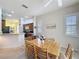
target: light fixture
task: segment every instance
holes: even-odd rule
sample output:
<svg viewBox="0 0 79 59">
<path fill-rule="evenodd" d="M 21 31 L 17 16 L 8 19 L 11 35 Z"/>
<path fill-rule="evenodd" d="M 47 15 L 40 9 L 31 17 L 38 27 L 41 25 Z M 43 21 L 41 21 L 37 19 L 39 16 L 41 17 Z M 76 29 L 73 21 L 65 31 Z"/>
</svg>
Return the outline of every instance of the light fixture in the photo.
<svg viewBox="0 0 79 59">
<path fill-rule="evenodd" d="M 62 0 L 58 0 L 58 6 L 61 7 L 62 7 Z"/>
<path fill-rule="evenodd" d="M 50 0 L 43 6 L 46 7 L 54 0 Z"/>
<path fill-rule="evenodd" d="M 9 17 L 13 16 L 11 14 L 7 14 L 8 18 Z"/>
<path fill-rule="evenodd" d="M 13 16 L 11 15 L 14 14 L 14 11 L 9 11 L 11 12 L 6 15 L 9 17 Z"/>
<path fill-rule="evenodd" d="M 14 11 L 11 11 L 12 14 L 14 14 Z"/>
</svg>

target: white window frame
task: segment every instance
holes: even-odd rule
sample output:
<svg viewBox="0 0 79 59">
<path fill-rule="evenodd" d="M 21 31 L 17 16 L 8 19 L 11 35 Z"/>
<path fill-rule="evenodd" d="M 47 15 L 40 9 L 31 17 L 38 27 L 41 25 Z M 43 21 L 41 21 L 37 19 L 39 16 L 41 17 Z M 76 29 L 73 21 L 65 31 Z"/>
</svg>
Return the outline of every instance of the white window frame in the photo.
<svg viewBox="0 0 79 59">
<path fill-rule="evenodd" d="M 77 21 L 79 20 L 78 16 L 79 18 L 79 11 L 78 13 L 74 13 L 66 15 L 65 17 L 65 34 L 68 36 L 75 37 L 79 37 L 79 33 L 77 33 L 78 29 L 77 31 Z M 71 17 L 72 16 L 76 16 L 76 24 L 72 25 L 71 23 L 71 25 L 67 25 L 66 22 L 67 18 L 66 20 L 67 17 Z M 70 27 L 75 26 L 76 26 L 76 30 L 75 28 L 76 32 L 75 34 L 70 33 L 72 34 L 67 34 L 67 26 L 72 26 Z"/>
</svg>

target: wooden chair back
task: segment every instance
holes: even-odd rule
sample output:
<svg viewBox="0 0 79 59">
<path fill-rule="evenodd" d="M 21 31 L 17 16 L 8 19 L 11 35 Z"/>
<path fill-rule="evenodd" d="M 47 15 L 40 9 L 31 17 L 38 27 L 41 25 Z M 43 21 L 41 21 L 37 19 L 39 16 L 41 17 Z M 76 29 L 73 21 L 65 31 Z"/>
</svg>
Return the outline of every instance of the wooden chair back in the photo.
<svg viewBox="0 0 79 59">
<path fill-rule="evenodd" d="M 49 41 L 50 43 L 49 48 L 51 49 L 55 48 L 55 45 L 57 45 L 55 39 L 50 39 Z M 51 59 L 57 59 L 57 56 L 56 56 L 52 54 L 48 53 L 48 58 Z"/>
<path fill-rule="evenodd" d="M 30 37 L 26 37 L 26 40 L 33 40 L 33 36 L 28 36 Z"/>
<path fill-rule="evenodd" d="M 26 42 L 26 48 L 27 58 L 30 59 L 35 59 L 34 47 L 34 45 L 28 42 Z"/>
<path fill-rule="evenodd" d="M 43 48 L 41 49 L 40 47 L 36 46 L 37 55 L 37 59 L 48 59 L 48 54 L 47 49 Z"/>
<path fill-rule="evenodd" d="M 72 55 L 73 53 L 71 45 L 72 44 L 68 44 L 68 45 L 65 55 L 68 59 L 72 59 Z"/>
</svg>

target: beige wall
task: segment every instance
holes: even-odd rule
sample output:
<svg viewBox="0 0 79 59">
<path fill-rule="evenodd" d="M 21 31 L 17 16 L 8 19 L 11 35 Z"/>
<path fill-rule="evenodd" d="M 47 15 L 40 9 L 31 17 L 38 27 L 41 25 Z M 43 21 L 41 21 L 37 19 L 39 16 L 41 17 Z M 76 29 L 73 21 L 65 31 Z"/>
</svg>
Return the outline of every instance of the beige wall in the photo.
<svg viewBox="0 0 79 59">
<path fill-rule="evenodd" d="M 65 15 L 73 13 L 75 13 L 79 12 L 79 4 L 75 4 L 75 5 L 69 7 L 63 8 L 61 9 L 63 10 L 59 10 L 52 12 L 39 16 L 37 16 L 37 26 L 39 23 L 42 24 L 42 26 L 40 27 L 42 31 L 41 33 L 47 37 L 51 38 L 55 38 L 56 40 L 60 42 L 62 47 L 66 47 L 68 43 L 71 43 L 74 48 L 79 49 L 79 38 L 77 37 L 78 38 L 73 37 L 75 38 L 71 37 L 70 37 L 66 35 L 65 36 L 64 29 L 64 23 L 65 17 L 64 19 Z M 48 24 L 49 25 L 53 25 L 56 24 L 56 28 L 47 29 Z M 40 23 L 40 22 L 41 22 L 42 23 Z M 37 29 L 37 31 L 38 31 L 38 30 Z"/>
</svg>

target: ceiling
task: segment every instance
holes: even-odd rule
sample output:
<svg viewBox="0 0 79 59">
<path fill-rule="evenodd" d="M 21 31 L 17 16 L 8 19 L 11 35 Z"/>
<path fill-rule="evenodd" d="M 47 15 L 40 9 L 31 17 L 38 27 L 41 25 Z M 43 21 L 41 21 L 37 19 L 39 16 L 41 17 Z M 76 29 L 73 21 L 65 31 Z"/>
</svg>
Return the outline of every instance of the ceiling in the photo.
<svg viewBox="0 0 79 59">
<path fill-rule="evenodd" d="M 50 0 L 0 0 L 0 8 L 4 8 L 5 10 L 10 11 L 8 12 L 14 11 L 13 17 L 17 17 L 28 16 L 37 16 L 45 13 L 59 9 L 63 7 L 66 7 L 76 3 L 79 2 L 79 0 L 62 0 L 63 2 L 63 6 L 62 7 L 58 7 L 58 0 L 54 0 L 46 7 L 43 6 Z M 26 8 L 22 7 L 22 4 L 26 5 L 28 8 Z"/>
</svg>

